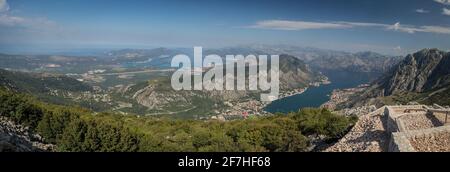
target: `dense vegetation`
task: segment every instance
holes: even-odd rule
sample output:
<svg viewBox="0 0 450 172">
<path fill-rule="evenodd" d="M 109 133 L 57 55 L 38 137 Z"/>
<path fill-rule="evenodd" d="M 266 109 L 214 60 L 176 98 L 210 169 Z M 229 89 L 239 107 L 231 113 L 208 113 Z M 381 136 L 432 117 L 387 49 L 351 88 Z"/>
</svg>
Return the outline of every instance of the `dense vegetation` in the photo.
<svg viewBox="0 0 450 172">
<path fill-rule="evenodd" d="M 428 95 L 424 100 L 420 101 L 420 103 L 429 104 L 437 104 L 445 106 L 450 106 L 450 86 L 447 86 L 447 88 L 442 89 L 429 94 Z"/>
<path fill-rule="evenodd" d="M 436 89 L 429 91 L 421 93 L 407 92 L 399 92 L 394 94 L 390 96 L 387 96 L 382 98 L 383 104 L 389 105 L 402 104 L 407 104 L 410 102 L 417 102 L 421 104 L 430 105 L 437 104 L 443 106 L 449 106 L 450 104 L 450 89 L 447 85 L 447 87 L 440 89 Z"/>
<path fill-rule="evenodd" d="M 186 151 L 306 151 L 310 143 L 307 136 L 317 134 L 322 135 L 329 139 L 340 138 L 353 123 L 355 119 L 338 116 L 324 109 L 304 109 L 296 113 L 281 114 L 270 117 L 265 117 L 225 122 L 215 121 L 183 120 L 144 117 L 92 112 L 81 108 L 53 105 L 40 102 L 28 95 L 9 92 L 0 90 L 0 115 L 5 116 L 14 121 L 28 126 L 46 138 L 46 142 L 56 144 L 59 151 Z"/>
<path fill-rule="evenodd" d="M 0 69 L 0 85 L 6 87 L 14 87 L 10 88 L 21 92 L 32 93 L 46 93 L 52 90 L 63 90 L 72 92 L 79 91 L 92 91 L 92 88 L 88 85 L 78 81 L 75 79 L 71 78 L 61 75 L 53 74 L 29 73 L 13 71 L 9 71 Z"/>
</svg>

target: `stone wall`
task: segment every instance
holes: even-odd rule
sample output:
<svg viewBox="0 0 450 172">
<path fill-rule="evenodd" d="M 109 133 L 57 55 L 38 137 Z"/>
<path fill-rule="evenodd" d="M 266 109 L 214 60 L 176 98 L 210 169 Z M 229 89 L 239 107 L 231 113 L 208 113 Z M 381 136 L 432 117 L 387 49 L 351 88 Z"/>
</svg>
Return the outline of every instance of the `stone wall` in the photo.
<svg viewBox="0 0 450 172">
<path fill-rule="evenodd" d="M 445 126 L 445 114 L 450 110 L 441 109 L 435 110 L 423 105 L 410 105 L 406 106 L 384 106 L 368 114 L 359 117 L 358 121 L 350 131 L 334 145 L 329 147 L 324 151 L 333 152 L 403 152 L 428 151 L 450 151 L 450 126 Z"/>
<path fill-rule="evenodd" d="M 415 152 L 415 151 L 409 140 L 409 138 L 401 132 L 396 132 L 398 133 L 392 133 L 391 138 L 389 145 L 388 151 L 391 152 Z"/>
<path fill-rule="evenodd" d="M 438 127 L 429 129 L 421 130 L 417 130 L 401 132 L 393 133 L 391 137 L 391 140 L 389 146 L 389 151 L 392 152 L 416 152 L 415 148 L 414 147 L 411 143 L 410 141 L 411 139 L 423 137 L 432 138 L 438 134 L 446 133 L 450 133 L 450 126 L 441 126 L 443 127 Z M 432 142 L 436 140 L 428 140 Z M 446 146 L 450 147 L 450 144 Z"/>
<path fill-rule="evenodd" d="M 386 108 L 387 122 L 387 132 L 392 133 L 390 138 L 388 152 L 415 152 L 416 150 L 409 140 L 420 137 L 434 138 L 434 134 L 450 133 L 450 126 L 445 126 L 447 121 L 441 120 L 443 119 L 438 119 L 441 123 L 435 125 L 439 125 L 433 128 L 421 128 L 414 130 L 410 130 L 406 127 L 409 121 L 405 120 L 401 118 L 402 116 L 415 115 L 426 115 L 437 116 L 441 116 L 438 118 L 445 118 L 449 111 L 450 110 L 436 109 L 430 109 L 426 106 L 387 106 Z M 422 109 L 425 110 L 423 113 L 418 112 Z M 429 142 L 433 142 L 433 140 L 428 140 Z M 412 111 L 414 113 L 409 113 Z M 450 145 L 446 146 L 450 147 Z"/>
</svg>

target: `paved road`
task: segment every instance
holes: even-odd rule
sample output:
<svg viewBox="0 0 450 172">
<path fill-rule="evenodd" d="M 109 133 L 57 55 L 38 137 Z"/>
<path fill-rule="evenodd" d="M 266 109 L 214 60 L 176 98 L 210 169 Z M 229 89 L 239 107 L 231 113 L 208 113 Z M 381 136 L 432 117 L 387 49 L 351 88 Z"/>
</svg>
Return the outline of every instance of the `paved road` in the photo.
<svg viewBox="0 0 450 172">
<path fill-rule="evenodd" d="M 176 70 L 174 69 L 150 69 L 148 70 L 138 71 L 128 72 L 112 73 L 95 74 L 95 75 L 104 76 L 112 76 L 116 75 L 133 74 L 145 73 L 158 72 L 171 72 Z"/>
</svg>

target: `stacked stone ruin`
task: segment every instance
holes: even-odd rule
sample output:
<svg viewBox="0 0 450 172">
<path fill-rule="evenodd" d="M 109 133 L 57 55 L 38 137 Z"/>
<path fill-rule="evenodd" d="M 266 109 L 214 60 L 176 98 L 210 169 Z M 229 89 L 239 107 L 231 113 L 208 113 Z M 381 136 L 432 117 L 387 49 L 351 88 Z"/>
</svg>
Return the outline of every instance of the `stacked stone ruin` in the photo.
<svg viewBox="0 0 450 172">
<path fill-rule="evenodd" d="M 422 105 L 418 105 L 414 106 L 387 106 L 386 109 L 388 124 L 387 132 L 391 133 L 391 135 L 388 152 L 412 152 L 421 151 L 419 152 L 427 151 L 431 152 L 450 151 L 450 124 L 449 120 L 450 110 L 437 106 L 438 110 L 436 107 L 430 107 Z"/>
<path fill-rule="evenodd" d="M 384 106 L 366 115 L 362 115 L 351 131 L 342 138 L 339 142 L 325 150 L 329 152 L 450 152 L 450 109 L 436 105 L 432 106 L 418 105 L 403 105 L 401 106 Z"/>
</svg>

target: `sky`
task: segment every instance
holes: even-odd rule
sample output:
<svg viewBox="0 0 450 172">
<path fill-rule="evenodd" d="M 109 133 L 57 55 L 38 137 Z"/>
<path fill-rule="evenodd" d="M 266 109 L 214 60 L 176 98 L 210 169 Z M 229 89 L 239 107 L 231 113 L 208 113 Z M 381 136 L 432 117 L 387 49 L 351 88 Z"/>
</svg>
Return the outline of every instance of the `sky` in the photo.
<svg viewBox="0 0 450 172">
<path fill-rule="evenodd" d="M 450 0 L 298 0 L 294 1 L 280 0 L 152 0 L 0 0 L 0 52 L 22 52 L 42 50 L 64 50 L 90 48 L 119 48 L 188 47 L 199 46 L 214 48 L 254 44 L 283 44 L 354 52 L 363 51 L 373 51 L 384 54 L 401 55 L 425 48 L 437 48 L 450 51 Z"/>
</svg>

